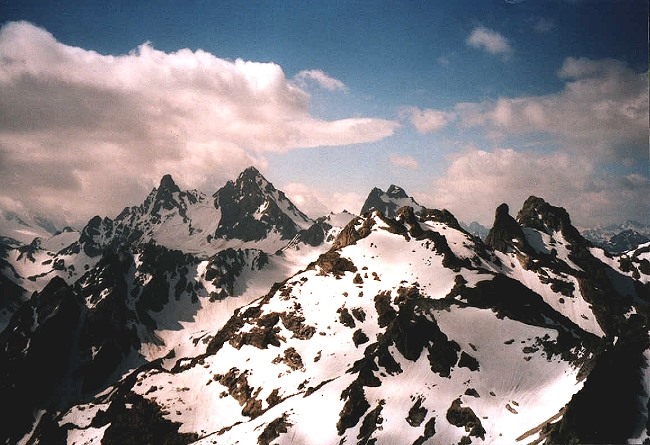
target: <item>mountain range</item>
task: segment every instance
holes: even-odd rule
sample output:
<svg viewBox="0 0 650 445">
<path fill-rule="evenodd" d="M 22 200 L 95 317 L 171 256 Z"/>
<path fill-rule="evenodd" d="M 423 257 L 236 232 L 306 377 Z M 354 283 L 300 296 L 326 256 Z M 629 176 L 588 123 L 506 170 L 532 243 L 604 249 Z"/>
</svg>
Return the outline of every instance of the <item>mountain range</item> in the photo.
<svg viewBox="0 0 650 445">
<path fill-rule="evenodd" d="M 615 224 L 603 226 L 598 226 L 588 229 L 582 231 L 582 235 L 595 245 L 604 249 L 611 253 L 621 253 L 632 249 L 639 245 L 650 242 L 650 225 L 643 224 L 635 221 L 626 221 L 621 224 Z"/>
<path fill-rule="evenodd" d="M 424 208 L 398 186 L 372 190 L 358 216 L 345 212 L 311 220 L 252 166 L 210 196 L 195 190 L 181 190 L 167 174 L 139 206 L 127 207 L 114 218 L 94 216 L 80 232 L 70 229 L 28 241 L 0 237 L 0 403 L 3 414 L 0 436 L 1 443 L 62 444 L 295 444 L 642 443 L 650 437 L 648 414 L 650 387 L 648 319 L 650 304 L 650 242 L 616 255 L 593 244 L 572 225 L 568 212 L 532 195 L 514 217 L 505 203 L 496 209 L 493 226 L 485 236 L 474 235 L 447 210 Z"/>
</svg>

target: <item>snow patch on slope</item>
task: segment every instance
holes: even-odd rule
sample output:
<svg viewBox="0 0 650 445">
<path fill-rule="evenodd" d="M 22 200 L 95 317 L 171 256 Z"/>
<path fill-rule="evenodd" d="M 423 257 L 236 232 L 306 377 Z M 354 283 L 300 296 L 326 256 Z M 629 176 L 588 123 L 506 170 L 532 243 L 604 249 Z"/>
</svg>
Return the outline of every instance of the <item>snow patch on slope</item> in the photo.
<svg viewBox="0 0 650 445">
<path fill-rule="evenodd" d="M 546 273 L 547 277 L 557 279 L 573 285 L 570 297 L 552 289 L 552 282 L 542 282 L 538 273 L 524 268 L 514 254 L 505 254 L 501 252 L 495 252 L 496 256 L 501 260 L 503 272 L 508 276 L 518 281 L 542 297 L 547 304 L 557 311 L 563 314 L 581 328 L 600 337 L 606 335 L 598 322 L 591 306 L 582 296 L 577 279 L 571 275 L 566 274 L 558 275 L 552 269 L 542 268 Z"/>
</svg>

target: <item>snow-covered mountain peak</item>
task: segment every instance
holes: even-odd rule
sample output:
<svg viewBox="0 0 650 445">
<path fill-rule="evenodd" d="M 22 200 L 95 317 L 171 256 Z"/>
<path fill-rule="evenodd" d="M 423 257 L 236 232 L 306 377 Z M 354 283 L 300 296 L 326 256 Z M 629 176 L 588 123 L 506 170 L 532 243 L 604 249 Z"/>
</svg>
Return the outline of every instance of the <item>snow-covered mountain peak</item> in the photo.
<svg viewBox="0 0 650 445">
<path fill-rule="evenodd" d="M 325 222 L 335 227 L 339 227 L 341 228 L 348 224 L 352 219 L 357 216 L 351 213 L 346 210 L 341 211 L 343 212 L 335 213 L 333 212 L 322 218 Z"/>
<path fill-rule="evenodd" d="M 599 225 L 589 229 L 586 229 L 581 232 L 584 237 L 596 245 L 611 253 L 622 253 L 650 241 L 650 225 L 640 223 L 636 221 L 628 220 L 621 224 Z"/>
<path fill-rule="evenodd" d="M 461 226 L 467 231 L 483 240 L 485 240 L 489 231 L 489 229 L 476 221 L 473 221 L 469 224 L 461 222 Z"/>
<path fill-rule="evenodd" d="M 143 203 L 138 206 L 126 207 L 116 218 L 117 222 L 123 222 L 130 226 L 146 224 L 146 223 L 159 224 L 165 220 L 171 218 L 175 215 L 178 215 L 187 223 L 187 213 L 190 207 L 198 203 L 207 202 L 207 197 L 201 192 L 195 190 L 183 191 L 178 187 L 170 175 L 168 174 L 162 177 L 159 187 L 153 188 Z M 146 233 L 146 229 L 142 231 Z"/>
<path fill-rule="evenodd" d="M 446 224 L 451 227 L 457 230 L 461 231 L 465 231 L 465 230 L 460 223 L 456 218 L 449 210 L 445 209 L 431 209 L 423 208 L 420 213 L 420 215 L 424 220 L 433 221 Z M 416 214 L 418 213 L 415 208 L 413 210 Z"/>
<path fill-rule="evenodd" d="M 563 245 L 567 251 L 567 259 L 571 257 L 579 264 L 578 258 L 588 258 L 584 254 L 591 245 L 572 224 L 569 214 L 564 208 L 551 205 L 541 198 L 531 196 L 524 203 L 517 216 L 517 221 L 521 225 L 530 246 L 538 252 L 551 253 L 559 250 L 554 248 L 549 251 L 548 247 L 543 247 L 540 243 L 541 238 L 548 238 L 548 242 L 543 240 L 542 244 L 554 246 L 558 244 Z M 576 263 L 571 267 L 581 268 Z M 582 266 L 587 267 L 587 262 Z"/>
<path fill-rule="evenodd" d="M 144 411 L 156 425 L 162 425 L 178 443 L 313 444 L 358 443 L 515 443 L 523 436 L 529 444 L 548 433 L 537 426 L 555 422 L 584 383 L 580 374 L 590 372 L 600 340 L 547 302 L 548 296 L 538 294 L 507 273 L 492 256 L 479 257 L 480 241 L 453 227 L 453 219 L 443 212 L 420 216 L 405 206 L 393 220 L 376 211 L 354 219 L 346 226 L 334 247 L 296 275 L 276 284 L 265 296 L 240 308 L 218 332 L 206 336 L 205 352 L 195 356 L 178 357 L 173 367 L 152 361 L 116 384 L 115 389 L 87 403 L 61 413 L 52 423 L 69 438 L 110 442 L 122 433 L 143 439 L 140 423 Z"/>
<path fill-rule="evenodd" d="M 0 318 L 7 327 L 0 335 L 0 405 L 7 414 L 0 436 L 1 443 L 122 443 L 235 444 L 283 444 L 580 443 L 637 443 L 646 438 L 647 411 L 650 375 L 644 364 L 650 353 L 647 318 L 650 308 L 650 244 L 616 257 L 588 244 L 574 232 L 566 211 L 535 197 L 529 198 L 515 220 L 506 204 L 499 206 L 486 243 L 466 232 L 450 211 L 416 207 L 400 187 L 372 191 L 384 205 L 357 216 L 346 212 L 310 221 L 253 167 L 209 197 L 195 191 L 183 191 L 166 175 L 140 206 L 129 207 L 116 219 L 93 217 L 74 243 L 56 253 L 45 249 L 48 243 L 59 247 L 78 236 L 73 230 L 26 245 L 0 240 L 0 301 L 12 306 Z M 608 436 L 587 436 L 595 418 Z"/>
<path fill-rule="evenodd" d="M 180 211 L 185 210 L 181 202 L 178 202 L 181 194 L 182 194 L 181 190 L 174 181 L 171 175 L 167 174 L 162 177 L 158 188 L 153 189 L 148 200 L 150 200 L 152 204 L 152 208 L 150 208 L 150 213 L 155 214 L 159 212 L 161 208 L 168 210 L 172 210 L 177 207 Z"/>
<path fill-rule="evenodd" d="M 51 222 L 43 218 L 36 217 L 26 214 L 21 214 L 11 211 L 0 209 L 0 235 L 11 238 L 25 244 L 30 244 L 35 237 L 47 238 L 56 232 L 56 229 Z"/>
</svg>

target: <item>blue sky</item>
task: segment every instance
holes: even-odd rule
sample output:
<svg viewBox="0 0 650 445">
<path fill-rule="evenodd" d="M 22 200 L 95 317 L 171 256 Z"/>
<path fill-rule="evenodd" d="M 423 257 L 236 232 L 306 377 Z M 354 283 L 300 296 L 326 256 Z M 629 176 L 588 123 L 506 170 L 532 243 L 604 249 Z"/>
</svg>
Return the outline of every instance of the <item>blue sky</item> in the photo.
<svg viewBox="0 0 650 445">
<path fill-rule="evenodd" d="M 311 216 L 345 208 L 357 212 L 370 188 L 399 184 L 426 206 L 450 208 L 460 219 L 490 224 L 495 206 L 506 201 L 515 212 L 527 196 L 534 193 L 568 209 L 576 224 L 583 226 L 633 219 L 649 222 L 647 82 L 648 56 L 647 1 L 521 1 L 243 2 L 173 1 L 127 2 L 3 1 L 0 7 L 0 58 L 8 63 L 0 71 L 0 166 L 0 208 L 44 214 L 61 222 L 79 223 L 93 214 L 115 216 L 123 206 L 136 204 L 166 171 L 171 173 L 182 186 L 212 192 L 248 164 L 254 164 Z"/>
</svg>

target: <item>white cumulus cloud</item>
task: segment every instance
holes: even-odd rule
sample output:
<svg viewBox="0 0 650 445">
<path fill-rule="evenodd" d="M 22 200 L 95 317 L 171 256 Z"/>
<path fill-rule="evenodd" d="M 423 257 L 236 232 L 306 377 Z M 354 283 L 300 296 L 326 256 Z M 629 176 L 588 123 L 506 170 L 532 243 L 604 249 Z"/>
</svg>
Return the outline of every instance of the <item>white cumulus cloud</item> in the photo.
<svg viewBox="0 0 650 445">
<path fill-rule="evenodd" d="M 404 110 L 403 114 L 407 115 L 411 123 L 420 134 L 432 133 L 440 130 L 446 126 L 455 119 L 455 113 L 432 109 L 421 109 L 413 107 Z"/>
<path fill-rule="evenodd" d="M 367 117 L 352 117 L 336 120 L 322 120 L 310 114 L 310 96 L 276 64 L 222 59 L 206 51 L 183 49 L 170 53 L 158 50 L 146 43 L 123 55 L 106 55 L 61 43 L 45 30 L 26 22 L 11 22 L 0 28 L 0 185 L 3 195 L 17 199 L 32 210 L 84 219 L 95 214 L 114 216 L 122 206 L 136 204 L 164 173 L 171 173 L 181 186 L 214 190 L 249 165 L 266 166 L 265 154 L 298 148 L 343 145 L 371 142 L 391 136 L 399 125 L 397 121 Z M 313 69 L 307 76 L 327 88 L 341 88 L 342 83 Z"/>
<path fill-rule="evenodd" d="M 410 169 L 414 170 L 418 168 L 418 164 L 416 160 L 412 156 L 408 155 L 400 155 L 395 153 L 391 153 L 389 157 L 389 162 L 394 166 L 402 168 Z"/>
<path fill-rule="evenodd" d="M 283 185 L 282 189 L 286 195 L 299 209 L 312 218 L 316 218 L 327 215 L 331 212 L 338 213 L 346 210 L 351 213 L 355 214 L 359 212 L 366 197 L 355 192 L 341 191 L 329 191 L 322 189 L 315 188 L 306 184 L 294 182 Z"/>
<path fill-rule="evenodd" d="M 648 91 L 647 74 L 635 72 L 618 60 L 594 60 L 582 58 L 567 58 L 558 72 L 559 77 L 565 81 L 565 86 L 560 92 L 548 95 L 498 99 L 479 103 L 463 103 L 456 106 L 455 111 L 465 127 L 482 127 L 491 132 L 504 135 L 542 133 L 552 136 L 559 144 L 573 152 L 597 158 L 602 161 L 637 159 L 647 155 L 648 141 Z"/>
<path fill-rule="evenodd" d="M 326 215 L 330 212 L 320 199 L 318 191 L 317 191 L 303 183 L 292 182 L 284 185 L 282 189 L 288 198 L 303 212 L 307 215 L 313 218 L 317 218 Z"/>
<path fill-rule="evenodd" d="M 514 148 L 468 149 L 450 157 L 446 172 L 434 182 L 434 189 L 423 202 L 436 207 L 447 207 L 461 219 L 478 219 L 485 224 L 491 224 L 495 207 L 505 200 L 515 213 L 529 195 L 538 195 L 553 204 L 567 208 L 576 223 L 585 227 L 604 222 L 620 222 L 625 219 L 647 220 L 650 209 L 650 186 L 647 174 L 648 156 L 648 92 L 647 73 L 636 72 L 619 60 L 598 60 L 568 57 L 558 71 L 558 76 L 564 83 L 564 87 L 556 93 L 535 96 L 501 97 L 481 102 L 456 104 L 448 114 L 453 116 L 459 132 L 468 129 L 483 131 L 487 142 L 494 146 L 502 145 L 510 137 Z M 538 151 L 522 151 L 522 146 L 529 143 Z"/>
<path fill-rule="evenodd" d="M 334 91 L 339 90 L 344 91 L 348 90 L 343 82 L 330 76 L 321 70 L 303 70 L 296 74 L 294 78 L 301 85 L 305 84 L 311 81 L 315 83 L 319 86 L 329 91 Z"/>
<path fill-rule="evenodd" d="M 491 151 L 473 150 L 452 157 L 444 175 L 434 181 L 433 191 L 427 199 L 436 207 L 449 209 L 461 220 L 470 221 L 475 219 L 486 225 L 492 224 L 495 208 L 502 202 L 508 203 L 514 216 L 528 196 L 535 195 L 543 198 L 553 205 L 565 207 L 569 212 L 575 225 L 586 227 L 605 222 L 620 222 L 622 214 L 629 219 L 645 220 L 650 210 L 650 203 L 647 198 L 650 194 L 650 185 L 647 177 L 633 174 L 622 177 L 616 177 L 601 171 L 591 159 L 564 152 L 542 153 L 524 153 L 509 149 L 502 148 Z"/>
<path fill-rule="evenodd" d="M 466 41 L 467 44 L 472 47 L 484 50 L 491 54 L 507 56 L 512 55 L 513 50 L 508 40 L 504 36 L 493 30 L 480 26 L 473 29 Z"/>
<path fill-rule="evenodd" d="M 538 33 L 542 34 L 547 33 L 554 29 L 555 28 L 555 24 L 552 20 L 545 18 L 538 18 L 535 22 L 533 26 L 533 30 Z"/>
</svg>

